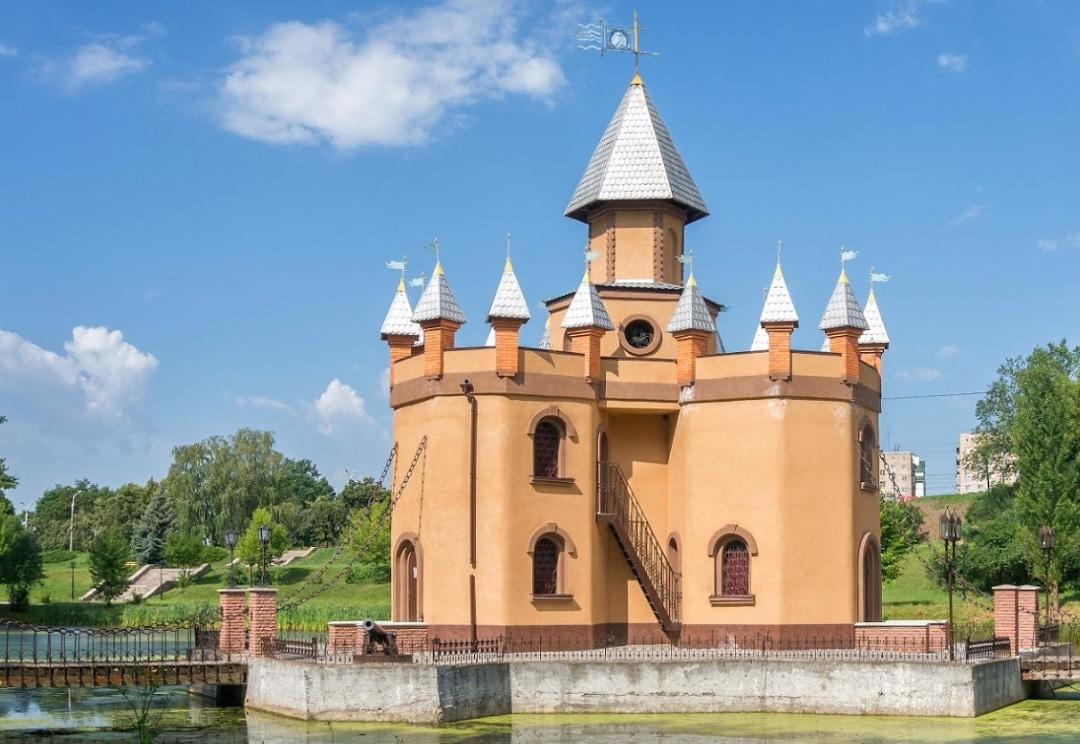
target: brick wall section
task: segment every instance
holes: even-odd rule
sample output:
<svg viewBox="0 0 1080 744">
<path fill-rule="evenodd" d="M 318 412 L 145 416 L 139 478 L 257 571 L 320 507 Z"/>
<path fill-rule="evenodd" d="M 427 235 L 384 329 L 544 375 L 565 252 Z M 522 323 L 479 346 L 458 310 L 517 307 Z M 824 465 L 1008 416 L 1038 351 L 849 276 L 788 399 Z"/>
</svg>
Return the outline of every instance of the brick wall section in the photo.
<svg viewBox="0 0 1080 744">
<path fill-rule="evenodd" d="M 1017 629 L 1018 647 L 1021 652 L 1038 648 L 1038 629 L 1039 587 L 1030 585 L 1017 586 Z"/>
<path fill-rule="evenodd" d="M 221 620 L 218 644 L 218 649 L 221 653 L 230 654 L 239 654 L 244 651 L 245 643 L 245 589 L 219 589 L 219 607 Z"/>
<path fill-rule="evenodd" d="M 454 348 L 456 330 L 460 329 L 460 324 L 440 319 L 429 321 L 425 321 L 420 324 L 424 332 L 424 343 L 425 375 L 430 378 L 439 378 L 443 376 L 444 362 L 444 352 Z"/>
<path fill-rule="evenodd" d="M 843 356 L 843 381 L 855 384 L 859 379 L 859 369 L 860 359 L 858 339 L 862 332 L 858 329 L 848 327 L 826 330 L 830 345 L 830 352 L 839 353 Z"/>
<path fill-rule="evenodd" d="M 358 628 L 357 623 L 349 621 L 335 621 L 328 624 L 327 652 L 331 654 L 338 654 L 357 653 Z"/>
<path fill-rule="evenodd" d="M 861 360 L 872 366 L 881 376 L 882 372 L 882 361 L 884 352 L 887 347 L 883 344 L 859 344 L 859 351 Z"/>
<path fill-rule="evenodd" d="M 503 377 L 515 377 L 519 371 L 519 329 L 521 324 L 521 320 L 494 318 L 491 322 L 495 332 L 496 366 L 496 375 Z"/>
<path fill-rule="evenodd" d="M 693 385 L 696 379 L 696 358 L 706 354 L 708 335 L 705 331 L 695 330 L 688 330 L 673 333 L 677 343 L 677 383 L 681 386 Z"/>
<path fill-rule="evenodd" d="M 335 621 L 328 624 L 328 653 L 364 653 L 367 642 L 367 633 L 360 621 Z M 385 631 L 394 634 L 399 654 L 420 653 L 429 650 L 429 639 L 428 628 L 425 624 L 411 623 L 399 623 L 388 621 L 376 623 Z"/>
<path fill-rule="evenodd" d="M 766 323 L 762 325 L 766 330 L 769 340 L 769 377 L 774 380 L 790 380 L 792 375 L 791 346 L 791 336 L 796 325 L 795 323 Z"/>
<path fill-rule="evenodd" d="M 249 653 L 253 656 L 261 656 L 265 655 L 263 648 L 265 642 L 274 638 L 277 630 L 276 616 L 277 612 L 277 589 L 260 587 L 248 589 L 250 628 Z"/>
<path fill-rule="evenodd" d="M 993 587 L 994 599 L 994 636 L 1008 638 L 1010 642 L 1010 652 L 1016 655 L 1019 651 L 1019 647 L 1017 629 L 1017 587 L 1013 585 L 1000 585 Z"/>
<path fill-rule="evenodd" d="M 602 329 L 590 327 L 591 328 L 570 329 L 567 334 L 571 336 L 572 352 L 583 354 L 585 358 L 584 375 L 587 380 L 599 380 L 601 376 L 601 365 L 600 342 L 606 332 Z"/>
<path fill-rule="evenodd" d="M 389 348 L 390 369 L 389 376 L 389 383 L 392 388 L 394 382 L 394 367 L 396 362 L 400 360 L 411 356 L 416 337 L 410 336 L 391 335 L 386 338 Z"/>
<path fill-rule="evenodd" d="M 926 653 L 947 650 L 948 622 L 925 622 L 917 621 L 909 624 L 891 623 L 860 623 L 855 626 L 855 639 L 856 647 L 861 649 L 919 653 Z"/>
</svg>

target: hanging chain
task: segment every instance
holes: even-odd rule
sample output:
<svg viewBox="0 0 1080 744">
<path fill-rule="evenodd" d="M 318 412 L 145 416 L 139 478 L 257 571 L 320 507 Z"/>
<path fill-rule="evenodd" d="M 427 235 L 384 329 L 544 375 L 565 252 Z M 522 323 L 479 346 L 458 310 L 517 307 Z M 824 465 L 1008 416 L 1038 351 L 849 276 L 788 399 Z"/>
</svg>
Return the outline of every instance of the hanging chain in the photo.
<svg viewBox="0 0 1080 744">
<path fill-rule="evenodd" d="M 284 602 L 279 609 L 285 610 L 294 608 L 300 604 L 316 598 L 337 584 L 366 554 L 368 548 L 386 519 L 392 512 L 405 489 L 422 455 L 426 454 L 428 436 L 424 435 L 396 492 L 392 492 L 384 510 L 370 527 L 366 538 L 363 543 L 355 547 L 355 554 L 330 581 L 319 585 L 307 582 L 298 593 Z M 389 468 L 389 461 L 384 471 L 384 477 Z M 323 570 L 329 567 L 329 562 Z"/>
</svg>

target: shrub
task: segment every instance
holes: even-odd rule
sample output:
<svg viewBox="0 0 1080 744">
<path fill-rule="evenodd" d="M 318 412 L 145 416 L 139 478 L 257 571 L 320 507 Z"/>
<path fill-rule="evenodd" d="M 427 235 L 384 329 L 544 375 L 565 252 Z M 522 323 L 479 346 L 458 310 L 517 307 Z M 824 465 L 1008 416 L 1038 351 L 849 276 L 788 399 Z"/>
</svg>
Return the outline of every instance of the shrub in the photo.
<svg viewBox="0 0 1080 744">
<path fill-rule="evenodd" d="M 347 570 L 345 577 L 345 581 L 350 584 L 371 584 L 386 583 L 390 581 L 390 566 L 380 563 L 365 563 L 352 566 Z"/>
<path fill-rule="evenodd" d="M 77 558 L 79 554 L 76 552 L 63 549 L 56 549 L 42 552 L 42 562 L 45 564 L 64 563 Z"/>
<path fill-rule="evenodd" d="M 227 549 L 223 547 L 210 545 L 212 546 L 204 546 L 200 559 L 201 562 L 216 563 L 227 560 L 229 553 Z"/>
</svg>

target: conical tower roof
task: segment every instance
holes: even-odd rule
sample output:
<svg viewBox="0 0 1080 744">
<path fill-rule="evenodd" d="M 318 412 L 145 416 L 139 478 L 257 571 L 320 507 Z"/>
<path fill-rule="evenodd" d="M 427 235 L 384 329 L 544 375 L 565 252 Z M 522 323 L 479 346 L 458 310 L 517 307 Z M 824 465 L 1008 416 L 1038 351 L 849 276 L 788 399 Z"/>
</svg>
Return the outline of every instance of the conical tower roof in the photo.
<svg viewBox="0 0 1080 744">
<path fill-rule="evenodd" d="M 691 273 L 677 304 L 666 330 L 672 332 L 691 330 L 699 330 L 713 333 L 717 330 L 715 323 L 706 305 L 701 292 L 692 273 Z"/>
<path fill-rule="evenodd" d="M 827 330 L 847 327 L 865 330 L 869 327 L 845 272 L 843 269 L 819 324 L 820 330 Z"/>
<path fill-rule="evenodd" d="M 774 276 L 766 297 L 760 319 L 760 323 L 781 322 L 792 322 L 798 324 L 799 318 L 782 273 L 779 261 L 775 268 Z"/>
<path fill-rule="evenodd" d="M 594 327 L 609 331 L 614 330 L 614 326 L 600 297 L 595 287 L 589 280 L 589 273 L 587 267 L 581 282 L 571 301 L 561 324 L 566 329 Z"/>
<path fill-rule="evenodd" d="M 890 340 L 878 306 L 873 288 L 872 286 L 864 310 L 864 316 L 869 327 L 859 338 L 859 344 L 889 344 Z"/>
<path fill-rule="evenodd" d="M 551 335 L 550 328 L 551 318 L 549 314 L 545 321 L 544 330 L 542 335 L 538 343 L 537 348 L 546 350 L 550 350 L 551 346 Z"/>
<path fill-rule="evenodd" d="M 490 328 L 485 341 L 485 347 L 494 347 L 496 344 L 496 339 L 495 328 Z"/>
<path fill-rule="evenodd" d="M 412 320 L 417 323 L 425 321 L 440 319 L 462 324 L 467 321 L 446 278 L 440 262 L 437 261 L 433 274 L 419 299 Z"/>
<path fill-rule="evenodd" d="M 638 75 L 636 74 L 600 140 L 565 210 L 566 216 L 585 221 L 588 208 L 596 203 L 610 201 L 655 199 L 669 201 L 687 209 L 687 223 L 707 216 L 708 210 L 669 133 Z"/>
<path fill-rule="evenodd" d="M 489 321 L 493 318 L 518 319 L 525 321 L 529 320 L 531 316 L 528 306 L 513 269 L 509 256 L 507 256 L 503 272 L 488 314 Z"/>
<path fill-rule="evenodd" d="M 759 323 L 751 344 L 750 351 L 767 351 L 769 347 L 769 343 L 768 334 L 764 327 Z"/>
<path fill-rule="evenodd" d="M 412 320 L 413 310 L 407 295 L 404 278 L 402 278 L 380 329 L 382 339 L 385 340 L 390 335 L 419 337 L 421 333 L 420 327 Z"/>
</svg>

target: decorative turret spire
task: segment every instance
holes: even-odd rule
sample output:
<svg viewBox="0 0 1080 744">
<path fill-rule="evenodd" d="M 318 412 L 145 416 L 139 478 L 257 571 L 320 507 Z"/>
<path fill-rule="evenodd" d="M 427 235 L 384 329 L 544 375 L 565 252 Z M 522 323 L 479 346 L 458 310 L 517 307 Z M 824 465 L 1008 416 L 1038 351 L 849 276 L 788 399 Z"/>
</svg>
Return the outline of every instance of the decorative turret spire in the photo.
<svg viewBox="0 0 1080 744">
<path fill-rule="evenodd" d="M 792 376 L 791 337 L 794 330 L 799 324 L 799 318 L 785 281 L 782 271 L 780 258 L 782 243 L 777 240 L 777 260 L 772 281 L 767 292 L 759 322 L 760 329 L 767 337 L 762 340 L 757 333 L 751 350 L 768 350 L 768 366 L 770 378 L 774 380 L 790 380 Z"/>
<path fill-rule="evenodd" d="M 750 351 L 767 351 L 769 347 L 769 343 L 768 334 L 764 327 L 759 322 L 751 344 Z"/>
<path fill-rule="evenodd" d="M 680 331 L 697 330 L 712 333 L 716 333 L 716 324 L 706 305 L 703 295 L 698 287 L 693 273 L 691 272 L 667 327 L 667 331 L 672 333 Z"/>
<path fill-rule="evenodd" d="M 799 318 L 782 272 L 781 265 L 778 258 L 772 282 L 768 290 L 760 319 L 761 323 L 781 322 L 798 324 Z"/>
<path fill-rule="evenodd" d="M 550 350 L 551 346 L 551 334 L 550 330 L 551 318 L 549 314 L 545 320 L 544 330 L 538 344 L 537 348 L 546 350 Z"/>
<path fill-rule="evenodd" d="M 418 324 L 413 321 L 413 310 L 407 295 L 404 276 L 399 281 L 396 292 L 380 329 L 382 339 L 386 341 L 389 336 L 407 336 L 415 338 L 421 336 L 421 330 Z"/>
<path fill-rule="evenodd" d="M 520 368 L 519 355 L 519 330 L 521 325 L 529 320 L 531 315 L 513 269 L 510 256 L 511 248 L 511 234 L 506 234 L 506 257 L 501 278 L 488 314 L 488 321 L 492 326 L 487 345 L 496 347 L 496 372 L 499 376 L 508 377 L 516 376 Z"/>
<path fill-rule="evenodd" d="M 639 75 L 635 75 L 601 138 L 565 210 L 566 216 L 584 221 L 588 221 L 588 210 L 598 203 L 628 200 L 664 200 L 687 209 L 687 223 L 707 216 L 708 210 L 665 125 L 647 93 Z"/>
<path fill-rule="evenodd" d="M 424 332 L 424 341 L 425 373 L 430 378 L 440 378 L 443 373 L 445 352 L 454 348 L 455 334 L 466 319 L 450 287 L 441 264 L 437 239 L 434 244 L 436 255 L 436 264 L 431 278 L 426 285 L 413 314 L 413 321 L 419 324 Z"/>
<path fill-rule="evenodd" d="M 589 281 L 589 271 L 587 266 L 585 272 L 560 325 L 565 329 L 596 328 L 606 331 L 614 331 L 614 326 L 602 301 L 594 285 Z"/>
<path fill-rule="evenodd" d="M 496 344 L 496 336 L 495 327 L 490 328 L 486 338 L 484 346 L 487 347 L 494 347 Z"/>
<path fill-rule="evenodd" d="M 876 282 L 887 281 L 889 277 L 883 274 L 877 274 L 871 269 L 870 278 L 871 286 L 864 313 L 869 328 L 859 336 L 859 349 L 861 358 L 875 368 L 880 375 L 882 371 L 882 358 L 885 351 L 889 346 L 890 340 L 877 303 L 873 285 Z"/>
<path fill-rule="evenodd" d="M 824 331 L 829 340 L 831 352 L 841 354 L 843 366 L 842 380 L 850 384 L 857 384 L 860 375 L 859 366 L 860 361 L 859 338 L 869 327 L 846 274 L 843 262 L 854 257 L 854 253 L 841 248 L 841 273 L 819 324 L 819 328 Z"/>
<path fill-rule="evenodd" d="M 494 318 L 514 319 L 527 322 L 531 317 L 526 301 L 513 269 L 510 256 L 507 255 L 503 272 L 488 314 L 489 323 Z"/>
</svg>

